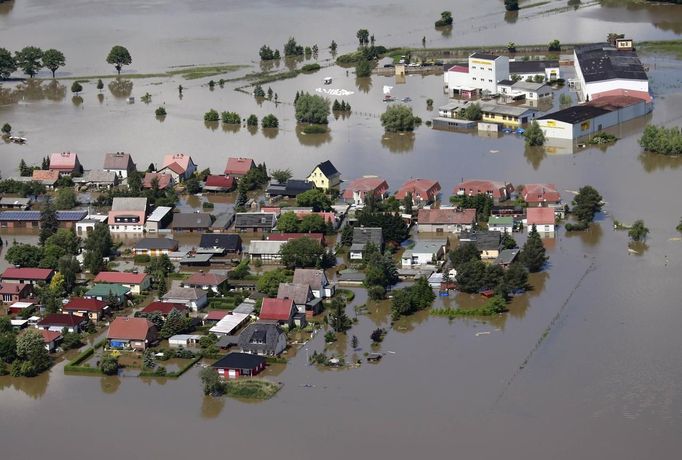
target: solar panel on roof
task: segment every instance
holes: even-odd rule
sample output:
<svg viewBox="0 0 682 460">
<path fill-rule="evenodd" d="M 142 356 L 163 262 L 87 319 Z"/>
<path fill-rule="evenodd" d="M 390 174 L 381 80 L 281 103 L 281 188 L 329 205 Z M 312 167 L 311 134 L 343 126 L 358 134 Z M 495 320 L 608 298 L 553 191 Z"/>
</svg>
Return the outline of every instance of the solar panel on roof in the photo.
<svg viewBox="0 0 682 460">
<path fill-rule="evenodd" d="M 4 211 L 0 213 L 0 220 L 7 221 L 25 221 L 40 220 L 40 211 Z"/>
</svg>

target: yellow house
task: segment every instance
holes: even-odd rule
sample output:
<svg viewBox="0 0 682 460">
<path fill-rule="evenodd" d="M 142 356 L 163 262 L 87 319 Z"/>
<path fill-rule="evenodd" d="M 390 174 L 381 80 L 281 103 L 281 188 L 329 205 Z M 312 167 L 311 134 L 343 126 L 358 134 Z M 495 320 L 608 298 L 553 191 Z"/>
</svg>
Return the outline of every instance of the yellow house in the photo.
<svg viewBox="0 0 682 460">
<path fill-rule="evenodd" d="M 339 188 L 341 181 L 339 172 L 329 160 L 327 160 L 317 165 L 308 177 L 307 180 L 313 183 L 316 187 L 326 191 Z"/>
<path fill-rule="evenodd" d="M 533 120 L 537 111 L 536 109 L 520 106 L 496 104 L 494 103 L 481 103 L 480 106 L 482 113 L 482 121 L 514 126 L 523 125 Z"/>
</svg>

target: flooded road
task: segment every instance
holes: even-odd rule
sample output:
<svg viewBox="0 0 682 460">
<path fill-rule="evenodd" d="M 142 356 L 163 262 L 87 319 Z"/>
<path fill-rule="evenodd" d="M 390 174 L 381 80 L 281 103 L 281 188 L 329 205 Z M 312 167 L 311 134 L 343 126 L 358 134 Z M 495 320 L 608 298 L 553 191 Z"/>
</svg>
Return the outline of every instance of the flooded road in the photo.
<svg viewBox="0 0 682 460">
<path fill-rule="evenodd" d="M 4 459 L 34 458 L 48 451 L 57 458 L 96 456 L 102 459 L 243 455 L 258 459 L 276 455 L 283 459 L 411 458 L 425 454 L 483 459 L 674 458 L 682 447 L 682 385 L 680 276 L 682 272 L 682 243 L 675 229 L 682 213 L 679 203 L 681 160 L 642 154 L 637 142 L 645 123 L 638 121 L 618 130 L 619 142 L 605 149 L 588 148 L 569 155 L 565 148 L 524 149 L 523 140 L 511 135 L 495 138 L 436 131 L 422 125 L 412 136 L 385 136 L 380 126 L 382 87 L 391 84 L 395 97 L 412 97 L 411 106 L 425 121 L 432 116 L 424 102 L 431 97 L 436 108 L 446 101 L 440 76 L 408 77 L 403 85 L 386 76 L 357 80 L 343 68 L 330 67 L 313 74 L 269 84 L 283 103 L 261 102 L 233 89 L 239 82 L 208 90 L 207 79 L 155 78 L 106 83 L 100 102 L 94 80 L 84 83 L 83 103 L 73 104 L 69 80 L 58 83 L 4 84 L 0 87 L 0 118 L 30 140 L 26 145 L 0 144 L 2 178 L 14 175 L 20 158 L 33 163 L 52 151 L 75 150 L 86 168 L 100 168 L 106 151 L 128 151 L 142 169 L 168 152 L 189 152 L 200 167 L 222 172 L 228 155 L 250 156 L 272 169 L 288 167 L 300 178 L 319 162 L 330 158 L 346 180 L 369 173 L 384 175 L 393 191 L 409 176 L 439 179 L 446 197 L 462 178 L 556 183 L 566 202 L 581 185 L 593 184 L 609 203 L 590 233 L 566 235 L 563 230 L 548 244 L 550 270 L 531 278 L 535 289 L 514 301 L 506 317 L 487 321 L 430 317 L 424 312 L 391 325 L 387 308 L 370 304 L 348 335 L 358 335 L 360 354 L 371 349 L 369 335 L 376 326 L 390 328 L 379 350 L 386 354 L 380 363 L 347 370 L 321 370 L 307 365 L 305 349 L 291 354 L 287 367 L 274 369 L 272 379 L 285 383 L 274 399 L 260 403 L 203 397 L 196 368 L 176 380 L 63 375 L 63 363 L 36 379 L 0 378 L 0 435 Z M 568 12 L 539 14 L 521 10 L 516 22 L 504 18 L 500 2 L 457 1 L 454 32 L 449 39 L 430 27 L 443 5 L 429 0 L 418 9 L 406 2 L 288 2 L 286 7 L 274 2 L 47 2 L 35 0 L 0 5 L 0 44 L 13 50 L 31 42 L 63 49 L 69 60 L 68 72 L 82 74 L 110 73 L 103 56 L 119 40 L 131 48 L 136 72 L 158 71 L 177 64 L 219 62 L 250 64 L 262 43 L 280 44 L 291 32 L 291 21 L 303 19 L 310 29 L 297 39 L 324 47 L 335 38 L 342 50 L 353 47 L 354 31 L 366 24 L 382 44 L 418 46 L 425 34 L 431 47 L 477 43 L 571 41 L 601 40 L 609 30 L 627 33 L 637 40 L 671 37 L 682 32 L 682 12 L 673 6 L 639 8 L 585 6 Z M 328 135 L 306 136 L 296 130 L 291 103 L 296 91 L 316 91 L 323 76 L 332 76 L 335 88 L 350 90 L 351 117 L 331 121 Z M 681 117 L 680 63 L 662 56 L 645 56 L 657 98 L 652 122 L 678 125 Z M 201 115 L 211 108 L 279 117 L 281 128 L 274 132 L 206 128 Z M 642 218 L 650 229 L 648 248 L 639 255 L 628 254 L 626 233 L 612 230 L 612 217 L 626 223 Z M 321 333 L 307 345 L 308 353 L 324 349 Z M 164 122 L 153 117 L 154 109 L 163 103 L 169 112 Z M 32 236 L 2 233 L 3 240 L 34 241 Z M 547 10 L 568 5 L 557 1 L 535 8 Z M 358 289 L 354 305 L 366 303 L 365 292 Z M 469 303 L 465 295 L 436 301 Z M 333 346 L 351 355 L 347 339 Z M 138 101 L 147 91 L 153 96 L 150 105 Z M 176 89 L 180 83 L 187 88 L 181 100 Z M 128 95 L 136 96 L 136 104 L 125 102 Z"/>
</svg>

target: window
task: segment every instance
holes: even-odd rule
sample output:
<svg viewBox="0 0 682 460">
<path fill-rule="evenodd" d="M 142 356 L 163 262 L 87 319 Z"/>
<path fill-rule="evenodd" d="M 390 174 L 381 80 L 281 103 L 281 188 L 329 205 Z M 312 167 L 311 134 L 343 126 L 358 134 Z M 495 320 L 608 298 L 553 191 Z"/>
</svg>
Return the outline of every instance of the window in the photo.
<svg viewBox="0 0 682 460">
<path fill-rule="evenodd" d="M 487 80 L 491 83 L 492 83 L 492 79 Z"/>
</svg>

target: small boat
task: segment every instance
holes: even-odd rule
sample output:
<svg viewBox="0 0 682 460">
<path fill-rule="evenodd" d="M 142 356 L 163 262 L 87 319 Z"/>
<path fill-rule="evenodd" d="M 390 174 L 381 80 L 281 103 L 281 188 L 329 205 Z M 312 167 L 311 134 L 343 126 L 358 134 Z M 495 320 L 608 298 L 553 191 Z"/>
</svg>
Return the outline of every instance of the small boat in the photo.
<svg viewBox="0 0 682 460">
<path fill-rule="evenodd" d="M 27 142 L 27 138 L 23 137 L 14 136 L 10 136 L 9 139 L 9 141 L 19 144 L 23 144 Z"/>
<path fill-rule="evenodd" d="M 411 98 L 409 97 L 404 97 L 403 99 L 402 97 L 402 102 L 411 102 Z"/>
<path fill-rule="evenodd" d="M 392 102 L 396 100 L 396 99 L 389 94 L 385 94 L 387 95 L 384 95 L 383 102 Z"/>
<path fill-rule="evenodd" d="M 330 77 L 326 77 L 323 79 L 323 83 L 326 85 L 330 85 L 332 82 L 332 78 Z"/>
</svg>

